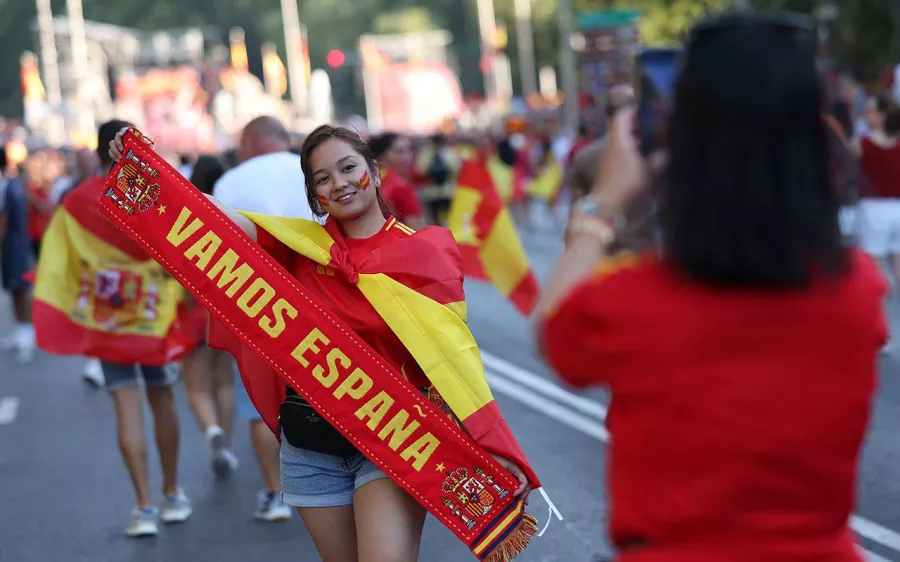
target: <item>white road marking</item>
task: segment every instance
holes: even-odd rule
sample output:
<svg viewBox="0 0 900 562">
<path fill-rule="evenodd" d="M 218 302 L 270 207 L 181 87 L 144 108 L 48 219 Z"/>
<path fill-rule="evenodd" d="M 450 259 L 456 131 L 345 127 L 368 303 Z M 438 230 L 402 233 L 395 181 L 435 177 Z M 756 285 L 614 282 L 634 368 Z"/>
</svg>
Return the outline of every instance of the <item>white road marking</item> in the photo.
<svg viewBox="0 0 900 562">
<path fill-rule="evenodd" d="M 602 421 L 606 419 L 607 407 L 596 401 L 570 392 L 547 379 L 482 350 L 481 354 L 490 386 L 498 392 L 534 409 L 559 422 L 605 443 L 609 441 L 609 433 Z M 892 530 L 857 515 L 853 515 L 850 520 L 850 527 L 859 535 L 900 553 L 900 534 Z M 870 562 L 892 562 L 871 552 L 865 551 L 867 557 Z M 544 398 L 555 398 L 560 404 L 554 403 Z M 568 409 L 561 405 L 569 406 L 580 413 Z"/>
<path fill-rule="evenodd" d="M 890 560 L 860 547 L 859 549 L 862 554 L 867 562 L 894 562 Z"/>
<path fill-rule="evenodd" d="M 544 377 L 539 376 L 498 357 L 482 351 L 482 358 L 485 368 L 492 370 L 520 384 L 557 400 L 601 421 L 605 420 L 607 413 L 607 408 L 598 402 L 572 393 L 566 390 Z"/>
<path fill-rule="evenodd" d="M 576 413 L 565 407 L 550 401 L 514 382 L 508 380 L 495 372 L 486 370 L 486 376 L 491 387 L 495 390 L 564 424 L 574 429 L 606 443 L 609 439 L 609 432 L 603 424 L 580 414 Z"/>
<path fill-rule="evenodd" d="M 19 399 L 16 397 L 4 397 L 0 399 L 0 426 L 10 424 L 14 422 L 18 413 L 19 403 Z"/>
<path fill-rule="evenodd" d="M 859 534 L 871 540 L 894 550 L 900 552 L 900 534 L 892 530 L 857 515 L 852 515 L 850 521 L 851 527 Z"/>
</svg>

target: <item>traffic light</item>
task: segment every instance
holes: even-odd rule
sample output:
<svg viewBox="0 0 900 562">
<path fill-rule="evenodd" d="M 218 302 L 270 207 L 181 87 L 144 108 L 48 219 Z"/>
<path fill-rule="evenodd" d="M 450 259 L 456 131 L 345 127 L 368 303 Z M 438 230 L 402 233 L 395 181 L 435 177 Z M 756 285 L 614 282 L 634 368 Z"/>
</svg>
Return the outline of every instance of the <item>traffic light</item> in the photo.
<svg viewBox="0 0 900 562">
<path fill-rule="evenodd" d="M 337 49 L 333 49 L 328 53 L 326 57 L 326 61 L 329 66 L 333 68 L 339 68 L 344 64 L 346 59 L 345 54 L 341 50 Z"/>
</svg>

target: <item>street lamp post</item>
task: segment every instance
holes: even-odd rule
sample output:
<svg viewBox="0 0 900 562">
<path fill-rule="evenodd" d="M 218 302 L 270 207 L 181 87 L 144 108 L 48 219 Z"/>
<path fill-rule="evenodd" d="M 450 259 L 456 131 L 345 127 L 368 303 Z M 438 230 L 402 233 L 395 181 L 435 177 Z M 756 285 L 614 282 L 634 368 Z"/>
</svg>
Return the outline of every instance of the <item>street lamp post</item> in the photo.
<svg viewBox="0 0 900 562">
<path fill-rule="evenodd" d="M 92 107 L 85 98 L 84 87 L 86 83 L 88 63 L 87 58 L 87 45 L 82 6 L 82 0 L 67 0 L 67 11 L 71 48 L 71 60 L 72 74 L 74 81 L 74 96 L 73 113 L 79 125 L 78 129 L 93 130 L 96 125 Z"/>
<path fill-rule="evenodd" d="M 814 15 L 818 25 L 818 33 L 820 57 L 826 66 L 830 65 L 830 54 L 829 46 L 834 25 L 839 15 L 839 10 L 836 4 L 831 0 L 823 0 L 816 10 Z"/>
<path fill-rule="evenodd" d="M 308 111 L 308 97 L 305 62 L 302 50 L 303 46 L 303 36 L 297 4 L 297 0 L 281 0 L 281 7 L 286 49 L 286 59 L 288 70 L 288 80 L 291 98 L 299 114 L 305 118 Z"/>
<path fill-rule="evenodd" d="M 578 124 L 578 96 L 579 92 L 576 54 L 572 42 L 574 34 L 574 17 L 572 5 L 572 0 L 559 0 L 558 11 L 558 20 L 561 43 L 561 74 L 563 90 L 565 98 L 563 112 L 563 123 L 572 129 L 576 129 Z"/>
<path fill-rule="evenodd" d="M 533 41 L 532 18 L 532 11 L 531 0 L 515 0 L 516 28 L 516 35 L 519 59 L 519 68 L 523 95 L 527 99 L 537 92 L 536 69 Z"/>
<path fill-rule="evenodd" d="M 486 63 L 482 70 L 484 80 L 485 96 L 489 108 L 493 108 L 497 102 L 498 93 L 495 70 L 496 58 L 494 44 L 497 34 L 495 15 L 493 4 L 493 0 L 476 0 L 480 37 L 482 61 Z"/>
<path fill-rule="evenodd" d="M 42 64 L 48 104 L 57 110 L 61 104 L 61 94 L 59 70 L 51 5 L 50 0 L 36 0 L 37 11 Z"/>
</svg>

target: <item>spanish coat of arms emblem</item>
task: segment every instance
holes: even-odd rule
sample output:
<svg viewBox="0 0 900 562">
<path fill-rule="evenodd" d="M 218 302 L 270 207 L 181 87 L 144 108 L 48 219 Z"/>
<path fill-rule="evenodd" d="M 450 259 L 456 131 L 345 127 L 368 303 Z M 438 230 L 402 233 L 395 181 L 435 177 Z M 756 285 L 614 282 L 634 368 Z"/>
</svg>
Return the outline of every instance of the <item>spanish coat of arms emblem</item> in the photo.
<svg viewBox="0 0 900 562">
<path fill-rule="evenodd" d="M 136 155 L 130 148 L 123 157 L 124 161 L 117 175 L 113 186 L 108 187 L 104 195 L 112 200 L 129 215 L 149 210 L 158 200 L 160 193 L 159 172 Z"/>
<path fill-rule="evenodd" d="M 442 497 L 442 503 L 447 508 L 470 530 L 477 524 L 477 519 L 485 516 L 491 511 L 496 499 L 502 499 L 508 495 L 509 491 L 503 488 L 488 474 L 480 467 L 474 466 L 470 477 L 469 471 L 464 468 L 458 468 L 450 472 L 445 478 L 442 484 L 442 491 L 447 495 Z"/>
</svg>

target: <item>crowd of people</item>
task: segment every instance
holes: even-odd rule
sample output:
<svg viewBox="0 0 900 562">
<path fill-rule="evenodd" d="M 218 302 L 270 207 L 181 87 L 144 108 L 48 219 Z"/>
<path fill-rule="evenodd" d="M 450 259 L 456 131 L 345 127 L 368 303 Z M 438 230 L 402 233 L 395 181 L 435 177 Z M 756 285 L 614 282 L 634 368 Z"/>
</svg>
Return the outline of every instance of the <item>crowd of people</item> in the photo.
<svg viewBox="0 0 900 562">
<path fill-rule="evenodd" d="M 535 319 L 539 348 L 562 379 L 576 386 L 609 385 L 613 394 L 607 423 L 614 443 L 609 459 L 611 537 L 623 561 L 860 561 L 847 523 L 853 509 L 858 458 L 876 387 L 876 358 L 889 338 L 882 301 L 889 290 L 875 259 L 886 259 L 895 284 L 900 281 L 900 113 L 888 95 L 872 95 L 861 108 L 844 92 L 827 108 L 810 29 L 801 21 L 738 13 L 704 21 L 689 36 L 664 143 L 655 154 L 643 154 L 634 133 L 634 91 L 623 85 L 610 97 L 608 134 L 586 124 L 574 143 L 561 149 L 537 127 L 419 139 L 391 131 L 370 137 L 344 127 L 322 126 L 298 139 L 273 117 L 259 117 L 246 125 L 233 152 L 180 159 L 177 170 L 290 276 L 292 283 L 314 295 L 412 387 L 467 432 L 474 447 L 489 455 L 519 483 L 512 496 L 523 503 L 541 485 L 492 399 L 482 373 L 439 373 L 407 338 L 410 327 L 384 312 L 359 277 L 390 273 L 399 287 L 446 306 L 464 301 L 458 251 L 445 226 L 463 161 L 482 166 L 520 228 L 531 228 L 529 201 L 538 198 L 550 205 L 571 194 L 565 250 L 546 287 Z M 301 515 L 323 561 L 418 560 L 426 510 L 411 483 L 374 461 L 371 451 L 332 427 L 306 396 L 234 338 L 241 329 L 211 317 L 197 291 L 181 295 L 176 322 L 190 344 L 178 355 L 190 407 L 207 440 L 212 471 L 223 477 L 239 466 L 231 445 L 236 420 L 247 421 L 262 480 L 255 517 L 270 522 Z M 106 221 L 96 205 L 76 206 L 101 198 L 108 170 L 122 158 L 129 123 L 114 120 L 99 127 L 97 152 L 72 152 L 68 166 L 48 153 L 0 180 L 3 286 L 12 296 L 15 327 L 5 344 L 24 361 L 50 336 L 46 326 L 33 327 L 29 272 L 43 253 L 41 238 L 60 208 L 137 265 L 154 260 Z M 135 489 L 135 510 L 126 531 L 129 536 L 157 535 L 159 522 L 183 522 L 193 511 L 178 478 L 179 431 L 173 400 L 174 371 L 137 353 L 124 361 L 98 349 L 89 363 L 113 398 L 121 453 Z M 433 348 L 462 342 L 466 357 L 475 346 L 462 315 L 430 315 L 411 307 L 406 321 L 419 328 L 436 321 L 447 342 L 428 341 Z M 163 496 L 158 508 L 149 487 L 139 377 L 152 410 L 163 477 Z M 841 209 L 857 199 L 856 247 L 848 245 L 840 223 Z M 389 256 L 408 259 L 424 247 L 429 271 L 408 272 Z M 352 364 L 340 350 L 327 356 L 333 373 Z M 329 342 L 322 334 L 304 343 L 310 358 Z M 326 261 L 302 241 L 329 240 Z M 462 406 L 455 394 L 480 397 L 479 407 Z M 159 275 L 143 266 L 138 275 Z"/>
</svg>

